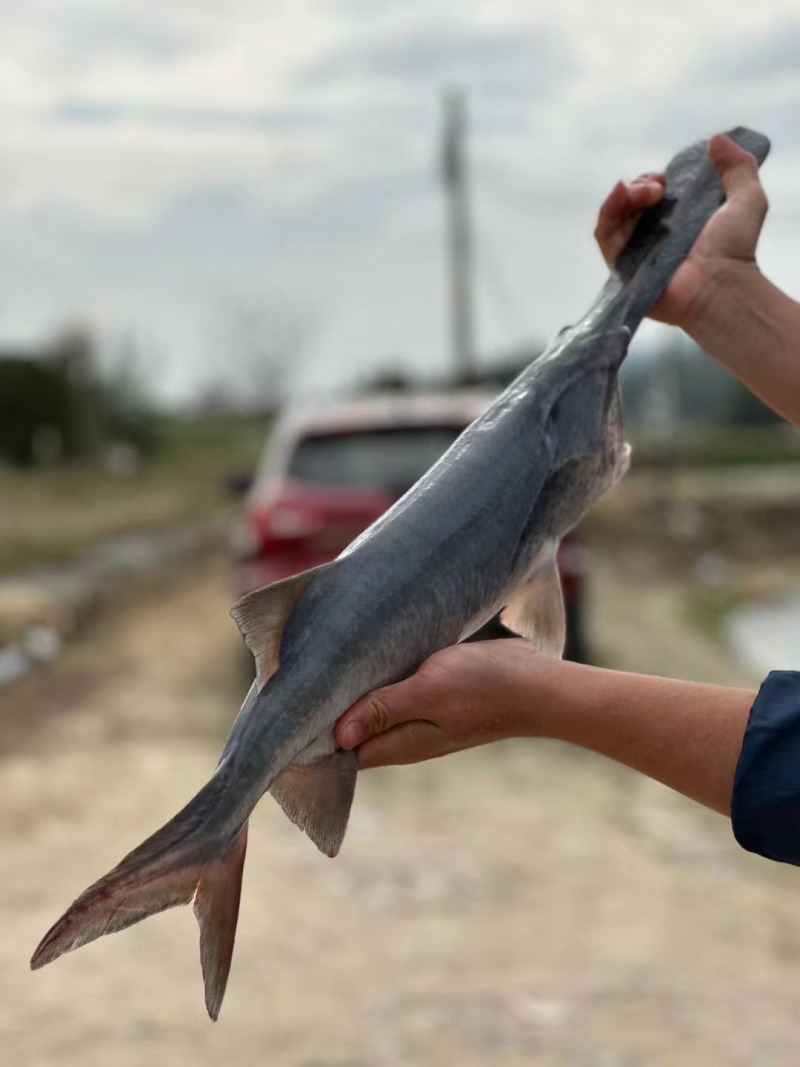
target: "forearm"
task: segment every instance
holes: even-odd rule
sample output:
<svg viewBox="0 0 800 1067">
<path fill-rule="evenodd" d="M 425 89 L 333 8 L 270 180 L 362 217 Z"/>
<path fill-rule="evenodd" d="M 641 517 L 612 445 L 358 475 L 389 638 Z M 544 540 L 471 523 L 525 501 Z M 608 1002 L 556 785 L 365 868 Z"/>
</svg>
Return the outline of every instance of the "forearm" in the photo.
<svg viewBox="0 0 800 1067">
<path fill-rule="evenodd" d="M 728 816 L 735 770 L 755 692 L 563 663 L 551 675 L 551 698 L 545 698 L 526 720 L 529 734 L 560 739 L 605 755 L 659 781 L 714 810 Z M 532 691 L 543 692 L 540 683 Z"/>
<path fill-rule="evenodd" d="M 435 654 L 407 679 L 367 694 L 345 713 L 336 726 L 336 740 L 344 749 L 358 748 L 361 768 L 419 762 L 495 741 L 517 737 L 547 737 L 570 742 L 623 763 L 724 814 L 729 814 L 734 776 L 755 692 L 613 671 L 572 663 L 538 653 L 524 640 L 512 639 L 455 645 Z"/>
<path fill-rule="evenodd" d="M 742 264 L 710 279 L 700 295 L 684 328 L 697 344 L 720 363 L 769 406 L 794 424 L 800 425 L 800 306 L 765 278 L 755 265 Z"/>
</svg>

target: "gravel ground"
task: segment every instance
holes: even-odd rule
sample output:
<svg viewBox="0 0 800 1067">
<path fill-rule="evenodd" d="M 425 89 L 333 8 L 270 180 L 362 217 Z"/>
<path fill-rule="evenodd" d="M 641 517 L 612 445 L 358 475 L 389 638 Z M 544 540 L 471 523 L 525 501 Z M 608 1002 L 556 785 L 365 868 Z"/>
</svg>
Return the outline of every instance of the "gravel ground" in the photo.
<svg viewBox="0 0 800 1067">
<path fill-rule="evenodd" d="M 500 745 L 423 766 L 363 774 L 344 853 L 333 863 L 320 856 L 267 797 L 253 818 L 233 972 L 220 1022 L 213 1026 L 204 1014 L 195 922 L 189 909 L 171 911 L 30 974 L 27 961 L 40 936 L 74 896 L 180 807 L 209 774 L 242 694 L 237 637 L 227 612 L 230 596 L 223 564 L 211 562 L 102 620 L 55 665 L 0 693 L 0 833 L 4 868 L 0 887 L 0 1037 L 3 1061 L 16 1067 L 273 1064 L 282 1067 L 380 1067 L 393 1064 L 613 1067 L 640 1065 L 796 1067 L 800 1045 L 800 873 L 757 860 L 737 850 L 726 821 L 619 767 L 563 746 L 531 742 Z M 677 591 L 639 559 L 614 560 L 606 553 L 596 560 L 593 608 L 597 651 L 608 664 L 739 683 L 750 678 L 716 646 L 684 630 Z"/>
</svg>

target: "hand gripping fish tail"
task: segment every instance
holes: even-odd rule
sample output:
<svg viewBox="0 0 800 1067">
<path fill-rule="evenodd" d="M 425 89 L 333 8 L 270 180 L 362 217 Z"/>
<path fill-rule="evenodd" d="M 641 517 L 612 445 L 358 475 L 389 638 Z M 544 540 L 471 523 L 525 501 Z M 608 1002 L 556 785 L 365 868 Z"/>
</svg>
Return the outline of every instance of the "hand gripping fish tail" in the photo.
<svg viewBox="0 0 800 1067">
<path fill-rule="evenodd" d="M 264 793 L 269 791 L 287 815 L 326 855 L 336 856 L 345 834 L 357 777 L 357 755 L 337 747 L 333 730 L 339 717 L 363 694 L 405 678 L 437 650 L 467 638 L 500 612 L 503 623 L 549 655 L 562 655 L 565 632 L 563 603 L 555 557 L 561 539 L 609 487 L 624 476 L 628 463 L 617 377 L 632 334 L 667 285 L 725 195 L 703 141 L 681 152 L 667 167 L 664 200 L 643 214 L 595 303 L 577 324 L 565 330 L 458 439 L 417 483 L 334 561 L 244 596 L 231 611 L 256 661 L 256 679 L 232 727 L 213 777 L 182 811 L 76 900 L 40 943 L 31 963 L 35 969 L 86 943 L 176 905 L 193 903 L 199 929 L 208 1014 L 218 1016 L 231 964 L 250 814 Z M 729 135 L 761 163 L 770 148 L 766 137 L 738 128 Z"/>
</svg>

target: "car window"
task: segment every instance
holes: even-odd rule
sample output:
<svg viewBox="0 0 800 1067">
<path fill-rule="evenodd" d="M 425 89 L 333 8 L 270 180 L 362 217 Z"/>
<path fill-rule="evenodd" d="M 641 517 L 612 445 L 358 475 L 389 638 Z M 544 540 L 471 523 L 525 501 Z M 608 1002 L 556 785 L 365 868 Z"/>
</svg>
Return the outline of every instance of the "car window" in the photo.
<svg viewBox="0 0 800 1067">
<path fill-rule="evenodd" d="M 460 427 L 438 425 L 380 429 L 345 433 L 310 435 L 300 440 L 289 461 L 288 474 L 294 479 L 319 484 L 384 487 L 403 492 L 417 481 L 462 432 Z"/>
</svg>

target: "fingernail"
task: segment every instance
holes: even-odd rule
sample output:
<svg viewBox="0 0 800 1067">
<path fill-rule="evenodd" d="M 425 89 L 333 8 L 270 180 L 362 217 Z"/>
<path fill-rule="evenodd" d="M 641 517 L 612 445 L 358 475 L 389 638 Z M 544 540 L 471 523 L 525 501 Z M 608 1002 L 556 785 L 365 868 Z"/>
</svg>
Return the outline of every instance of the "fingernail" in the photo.
<svg viewBox="0 0 800 1067">
<path fill-rule="evenodd" d="M 358 722 L 354 722 L 347 725 L 342 731 L 341 740 L 342 747 L 347 750 L 355 748 L 365 740 L 366 733 L 362 724 Z"/>
</svg>

